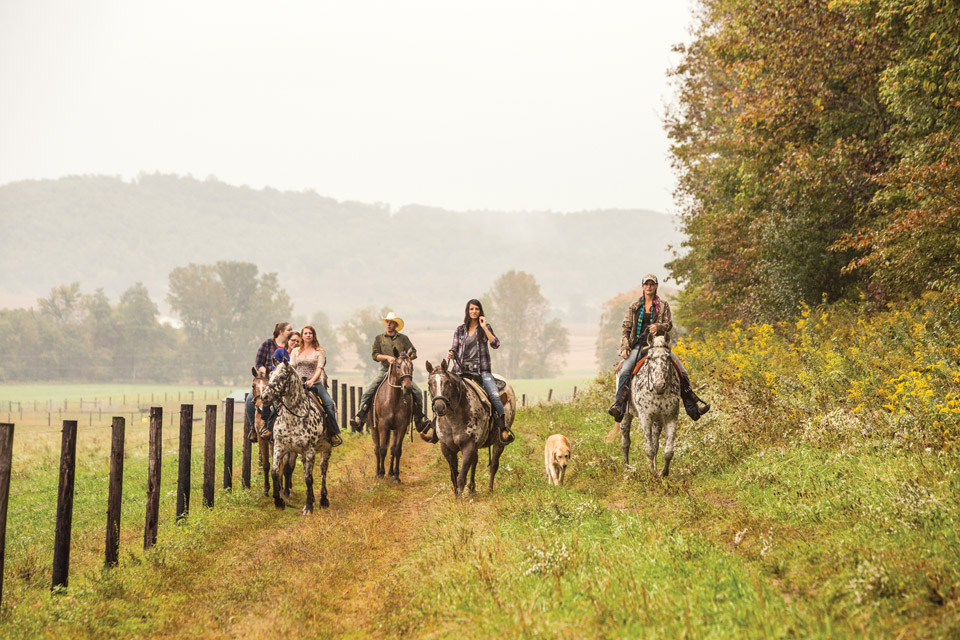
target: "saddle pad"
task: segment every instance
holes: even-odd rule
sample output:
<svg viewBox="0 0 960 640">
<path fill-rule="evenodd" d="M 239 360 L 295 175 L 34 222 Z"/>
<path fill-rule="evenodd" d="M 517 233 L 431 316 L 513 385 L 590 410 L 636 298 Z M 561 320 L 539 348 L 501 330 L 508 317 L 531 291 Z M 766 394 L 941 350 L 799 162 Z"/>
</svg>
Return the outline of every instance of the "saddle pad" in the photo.
<svg viewBox="0 0 960 640">
<path fill-rule="evenodd" d="M 506 378 L 498 374 L 490 374 L 494 377 L 498 391 L 503 391 L 507 385 L 507 381 Z"/>
<path fill-rule="evenodd" d="M 462 378 L 469 388 L 471 388 L 477 395 L 482 403 L 487 409 L 487 410 L 492 412 L 492 408 L 489 401 L 488 395 L 481 385 L 467 377 Z"/>
</svg>

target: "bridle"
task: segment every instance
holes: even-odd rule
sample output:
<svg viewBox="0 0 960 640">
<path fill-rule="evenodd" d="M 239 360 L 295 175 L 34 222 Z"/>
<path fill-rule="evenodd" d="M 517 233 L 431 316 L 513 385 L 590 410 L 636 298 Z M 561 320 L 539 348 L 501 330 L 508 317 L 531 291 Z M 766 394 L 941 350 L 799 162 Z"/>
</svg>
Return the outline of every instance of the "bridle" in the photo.
<svg viewBox="0 0 960 640">
<path fill-rule="evenodd" d="M 458 391 L 458 400 L 455 405 L 450 399 L 443 395 L 439 394 L 433 397 L 431 405 L 436 413 L 435 405 L 438 400 L 444 401 L 452 411 L 456 411 L 460 404 L 463 398 L 463 388 L 462 384 L 457 384 L 452 378 L 453 374 L 444 370 L 442 373 L 451 379 L 451 383 Z"/>
<path fill-rule="evenodd" d="M 296 413 L 284 402 L 283 398 L 283 394 L 278 393 L 277 401 L 281 407 L 294 416 L 301 419 L 307 417 L 308 412 L 302 415 Z M 300 383 L 299 378 L 295 378 L 299 386 Z M 292 366 L 290 371 L 293 371 Z"/>
<path fill-rule="evenodd" d="M 651 346 L 647 356 L 646 369 L 646 387 L 648 391 L 654 391 L 652 376 L 653 366 L 652 367 L 653 361 L 666 359 L 670 361 L 671 355 L 670 345 L 664 344 L 665 345 Z M 653 355 L 654 349 L 664 352 L 657 355 Z"/>
<path fill-rule="evenodd" d="M 412 373 L 399 375 L 399 372 L 396 368 L 396 363 L 399 358 L 395 358 L 393 362 L 390 365 L 386 382 L 388 385 L 394 388 L 402 388 L 402 384 L 404 379 L 408 378 L 412 380 Z M 390 381 L 391 375 L 395 370 L 399 376 L 398 384 L 394 384 Z"/>
</svg>

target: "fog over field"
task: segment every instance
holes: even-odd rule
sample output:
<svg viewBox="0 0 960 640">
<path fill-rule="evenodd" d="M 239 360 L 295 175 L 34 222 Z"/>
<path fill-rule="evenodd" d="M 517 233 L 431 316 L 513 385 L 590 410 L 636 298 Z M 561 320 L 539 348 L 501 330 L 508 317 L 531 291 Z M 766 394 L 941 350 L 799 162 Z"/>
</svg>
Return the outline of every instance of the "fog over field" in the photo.
<svg viewBox="0 0 960 640">
<path fill-rule="evenodd" d="M 499 276 L 513 269 L 534 275 L 553 317 L 576 330 L 577 350 L 584 352 L 605 300 L 637 286 L 644 272 L 661 273 L 683 240 L 672 214 L 675 185 L 663 123 L 674 94 L 667 73 L 681 58 L 671 47 L 688 39 L 689 3 L 658 6 L 618 1 L 594 5 L 496 1 L 473 7 L 430 0 L 355 4 L 293 2 L 269 9 L 255 2 L 166 3 L 41 1 L 0 6 L 0 81 L 9 99 L 0 102 L 0 226 L 0 309 L 32 309 L 56 287 L 78 282 L 84 296 L 101 289 L 112 305 L 136 282 L 143 282 L 163 321 L 179 322 L 168 301 L 170 272 L 177 267 L 226 261 L 254 263 L 261 274 L 274 273 L 300 319 L 322 312 L 336 326 L 364 307 L 392 307 L 419 326 L 446 326 L 460 318 L 465 300 L 487 293 Z"/>
</svg>

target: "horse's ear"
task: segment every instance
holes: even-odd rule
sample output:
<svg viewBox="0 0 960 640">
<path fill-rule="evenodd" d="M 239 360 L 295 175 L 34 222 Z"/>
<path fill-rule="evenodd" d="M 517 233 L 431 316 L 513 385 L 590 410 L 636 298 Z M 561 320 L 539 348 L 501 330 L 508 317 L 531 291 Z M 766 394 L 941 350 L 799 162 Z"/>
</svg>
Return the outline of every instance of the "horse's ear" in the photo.
<svg viewBox="0 0 960 640">
<path fill-rule="evenodd" d="M 441 364 L 441 368 L 444 372 L 448 370 L 448 361 L 445 357 L 442 362 Z"/>
<path fill-rule="evenodd" d="M 276 368 L 280 363 L 280 361 L 275 358 L 272 358 L 272 360 L 274 368 Z"/>
<path fill-rule="evenodd" d="M 254 378 L 257 378 L 258 376 L 258 372 L 256 367 L 252 367 L 251 370 Z"/>
<path fill-rule="evenodd" d="M 415 352 L 415 349 L 411 348 L 405 352 L 407 356 L 412 358 Z"/>
<path fill-rule="evenodd" d="M 400 354 L 397 348 L 395 346 L 393 349 L 394 358 L 399 357 Z"/>
<path fill-rule="evenodd" d="M 432 373 L 433 369 L 433 367 L 429 360 L 425 363 L 426 372 L 427 370 L 428 374 Z"/>
</svg>

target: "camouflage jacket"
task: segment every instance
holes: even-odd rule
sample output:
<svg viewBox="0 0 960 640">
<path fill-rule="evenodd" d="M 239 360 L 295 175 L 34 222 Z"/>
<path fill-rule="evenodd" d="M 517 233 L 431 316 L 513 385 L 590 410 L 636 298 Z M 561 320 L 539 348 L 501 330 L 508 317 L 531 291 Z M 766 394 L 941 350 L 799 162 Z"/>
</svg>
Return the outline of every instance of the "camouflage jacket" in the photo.
<svg viewBox="0 0 960 640">
<path fill-rule="evenodd" d="M 644 299 L 642 295 L 638 300 L 631 304 L 626 313 L 622 325 L 622 337 L 620 349 L 629 351 L 635 347 L 637 342 L 637 325 L 639 321 L 639 313 L 643 310 Z M 653 315 L 652 324 L 658 325 L 658 333 L 668 333 L 672 328 L 672 316 L 668 302 L 655 295 L 652 309 Z"/>
</svg>

